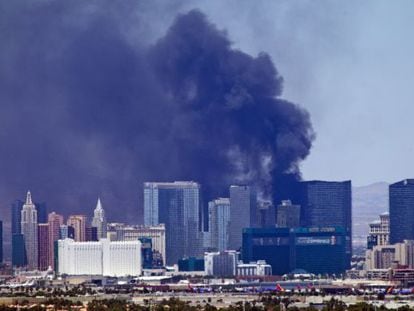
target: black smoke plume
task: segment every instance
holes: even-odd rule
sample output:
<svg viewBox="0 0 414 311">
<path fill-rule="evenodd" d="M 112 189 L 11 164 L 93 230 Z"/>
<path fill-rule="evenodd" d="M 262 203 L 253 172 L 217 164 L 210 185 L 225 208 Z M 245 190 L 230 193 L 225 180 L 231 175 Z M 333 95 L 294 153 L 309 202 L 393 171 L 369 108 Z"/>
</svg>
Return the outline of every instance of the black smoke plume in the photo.
<svg viewBox="0 0 414 311">
<path fill-rule="evenodd" d="M 299 164 L 310 152 L 313 133 L 308 113 L 298 106 L 282 99 L 282 79 L 267 53 L 254 57 L 233 48 L 228 35 L 209 22 L 206 16 L 196 10 L 178 16 L 164 36 L 150 44 L 145 36 L 145 23 L 140 23 L 140 17 L 131 13 L 141 4 L 135 1 L 46 1 L 30 2 L 15 0 L 0 3 L 0 111 L 0 197 L 3 215 L 8 214 L 9 201 L 24 196 L 26 189 L 31 188 L 35 200 L 47 201 L 50 209 L 68 214 L 78 212 L 91 213 L 98 195 L 102 196 L 110 217 L 119 220 L 140 221 L 139 211 L 142 206 L 142 182 L 150 181 L 196 180 L 205 188 L 205 199 L 227 194 L 227 186 L 232 183 L 254 183 L 267 195 L 273 194 L 276 199 L 287 184 L 300 178 Z"/>
</svg>

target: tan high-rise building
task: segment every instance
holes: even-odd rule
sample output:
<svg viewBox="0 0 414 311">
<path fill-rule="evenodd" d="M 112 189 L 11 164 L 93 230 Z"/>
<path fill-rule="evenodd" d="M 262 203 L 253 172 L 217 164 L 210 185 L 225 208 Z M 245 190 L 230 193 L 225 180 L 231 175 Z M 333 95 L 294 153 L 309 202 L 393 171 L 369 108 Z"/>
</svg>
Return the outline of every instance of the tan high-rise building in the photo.
<svg viewBox="0 0 414 311">
<path fill-rule="evenodd" d="M 108 234 L 114 233 L 116 236 L 115 240 L 120 241 L 134 241 L 140 238 L 151 238 L 152 242 L 152 246 L 153 250 L 157 251 L 161 254 L 164 265 L 166 262 L 166 232 L 165 225 L 161 224 L 152 226 L 128 226 L 117 224 L 114 229 L 114 231 L 109 231 Z"/>
<path fill-rule="evenodd" d="M 58 214 L 54 212 L 50 213 L 49 212 L 48 219 L 49 228 L 48 235 L 48 241 L 49 245 L 48 254 L 48 265 L 52 267 L 54 270 L 54 245 L 55 241 L 59 240 L 60 236 L 60 228 L 62 224 L 63 226 L 63 216 Z"/>
<path fill-rule="evenodd" d="M 372 250 L 366 250 L 366 270 L 379 269 L 389 269 L 393 263 L 405 266 L 413 270 L 414 266 L 414 241 L 410 240 L 404 240 L 403 243 L 398 243 L 390 245 L 380 245 L 374 246 Z"/>
<path fill-rule="evenodd" d="M 87 216 L 85 215 L 70 215 L 67 221 L 67 225 L 72 226 L 74 229 L 74 233 L 75 241 L 80 242 L 86 241 L 86 228 Z"/>
<path fill-rule="evenodd" d="M 369 234 L 367 238 L 367 249 L 371 249 L 375 246 L 380 245 L 380 246 L 389 244 L 390 229 L 389 224 L 389 214 L 390 213 L 386 212 L 380 215 L 380 220 L 378 220 L 374 221 L 369 224 L 370 229 L 369 230 Z"/>
</svg>

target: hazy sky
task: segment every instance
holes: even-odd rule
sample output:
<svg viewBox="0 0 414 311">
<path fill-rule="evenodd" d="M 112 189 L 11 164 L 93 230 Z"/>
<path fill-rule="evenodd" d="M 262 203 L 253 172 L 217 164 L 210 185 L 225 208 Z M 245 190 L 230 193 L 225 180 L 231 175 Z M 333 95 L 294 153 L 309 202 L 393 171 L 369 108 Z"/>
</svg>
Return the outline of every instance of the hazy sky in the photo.
<svg viewBox="0 0 414 311">
<path fill-rule="evenodd" d="M 317 136 L 311 154 L 302 165 L 304 179 L 330 179 L 335 180 L 352 179 L 355 186 L 380 181 L 393 181 L 414 176 L 412 161 L 414 154 L 414 143 L 409 139 L 414 130 L 412 119 L 414 112 L 414 41 L 411 36 L 414 26 L 414 1 L 307 1 L 187 1 L 166 7 L 162 1 L 147 10 L 154 11 L 159 10 L 159 20 L 149 25 L 149 31 L 155 34 L 173 19 L 173 11 L 185 11 L 196 6 L 205 12 L 218 27 L 227 30 L 235 46 L 253 54 L 263 51 L 269 53 L 285 80 L 284 97 L 305 107 L 310 111 Z"/>
</svg>

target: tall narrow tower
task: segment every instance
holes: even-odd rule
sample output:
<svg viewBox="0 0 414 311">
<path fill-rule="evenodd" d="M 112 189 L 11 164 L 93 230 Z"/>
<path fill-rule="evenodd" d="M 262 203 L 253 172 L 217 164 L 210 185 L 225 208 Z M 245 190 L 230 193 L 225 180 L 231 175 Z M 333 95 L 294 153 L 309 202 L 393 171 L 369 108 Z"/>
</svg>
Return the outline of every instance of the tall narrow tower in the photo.
<svg viewBox="0 0 414 311">
<path fill-rule="evenodd" d="M 242 236 L 243 228 L 248 228 L 254 226 L 256 222 L 255 218 L 257 207 L 257 196 L 255 190 L 251 186 L 245 185 L 230 185 L 230 214 L 229 237 L 229 248 L 233 250 L 237 250 L 241 248 L 242 244 Z"/>
<path fill-rule="evenodd" d="M 49 223 L 48 230 L 49 230 L 48 235 L 48 241 L 49 245 L 48 250 L 48 266 L 50 266 L 54 269 L 55 268 L 54 264 L 55 260 L 55 253 L 54 249 L 55 243 L 60 237 L 60 229 L 63 224 L 63 216 L 58 214 L 54 212 L 53 212 L 48 215 L 48 225 Z"/>
<path fill-rule="evenodd" d="M 97 228 L 97 235 L 98 239 L 105 238 L 107 237 L 107 223 L 104 210 L 101 203 L 100 198 L 98 198 L 97 204 L 95 209 L 94 212 L 94 216 L 92 222 L 92 226 Z"/>
<path fill-rule="evenodd" d="M 25 251 L 27 258 L 27 265 L 28 269 L 33 269 L 33 270 L 38 268 L 38 236 L 37 215 L 37 211 L 35 205 L 33 204 L 30 191 L 28 190 L 25 204 L 23 206 L 21 213 L 21 232 L 24 238 Z"/>
<path fill-rule="evenodd" d="M 414 179 L 407 179 L 391 184 L 389 187 L 389 207 L 390 235 L 389 239 L 391 244 L 403 242 L 405 240 L 413 240 L 414 238 Z"/>
</svg>

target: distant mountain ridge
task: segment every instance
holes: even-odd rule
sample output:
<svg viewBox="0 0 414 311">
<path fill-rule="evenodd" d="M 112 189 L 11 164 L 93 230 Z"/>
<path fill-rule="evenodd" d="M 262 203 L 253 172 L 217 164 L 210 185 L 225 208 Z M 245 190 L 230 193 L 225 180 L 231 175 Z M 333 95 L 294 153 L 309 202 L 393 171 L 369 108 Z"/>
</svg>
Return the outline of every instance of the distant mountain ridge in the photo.
<svg viewBox="0 0 414 311">
<path fill-rule="evenodd" d="M 379 218 L 379 214 L 388 211 L 388 190 L 389 184 L 385 182 L 378 182 L 366 186 L 354 187 L 352 189 L 353 217 L 353 234 L 355 242 L 359 240 L 364 240 L 369 230 L 369 223 Z"/>
</svg>

